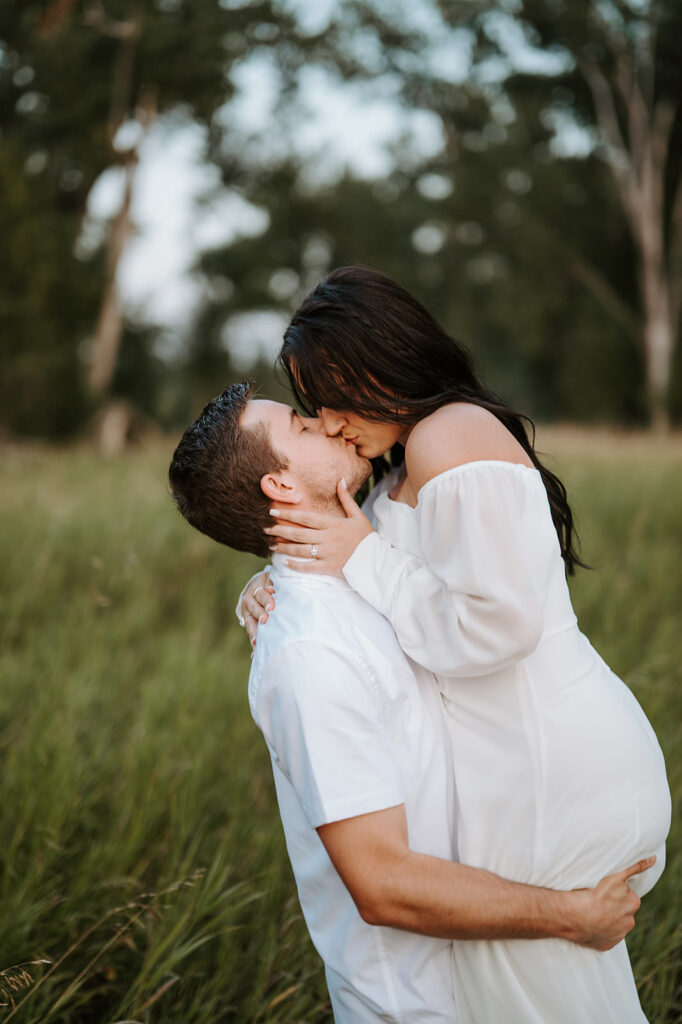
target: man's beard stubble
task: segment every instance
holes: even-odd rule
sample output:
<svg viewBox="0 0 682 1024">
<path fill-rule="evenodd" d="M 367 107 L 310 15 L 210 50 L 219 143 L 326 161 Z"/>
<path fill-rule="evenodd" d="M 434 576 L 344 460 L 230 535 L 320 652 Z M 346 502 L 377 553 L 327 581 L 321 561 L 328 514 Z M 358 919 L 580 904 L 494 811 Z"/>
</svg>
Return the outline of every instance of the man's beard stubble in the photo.
<svg viewBox="0 0 682 1024">
<path fill-rule="evenodd" d="M 324 512 L 334 514 L 344 514 L 336 489 L 336 480 L 332 486 L 328 483 L 322 484 L 316 475 L 305 473 L 304 478 L 314 511 Z M 354 496 L 371 474 L 372 466 L 366 459 L 363 463 L 354 468 L 352 472 L 348 472 L 345 478 L 349 493 Z"/>
</svg>

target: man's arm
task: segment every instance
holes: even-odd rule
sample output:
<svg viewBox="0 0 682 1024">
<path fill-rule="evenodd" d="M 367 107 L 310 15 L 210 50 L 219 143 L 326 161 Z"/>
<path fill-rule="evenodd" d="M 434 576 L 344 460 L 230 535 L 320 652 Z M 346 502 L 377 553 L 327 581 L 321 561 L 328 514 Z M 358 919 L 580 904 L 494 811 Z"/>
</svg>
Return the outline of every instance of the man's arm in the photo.
<svg viewBox="0 0 682 1024">
<path fill-rule="evenodd" d="M 334 865 L 366 922 L 448 939 L 563 938 L 601 951 L 611 948 L 634 927 L 634 915 L 641 903 L 627 883 L 627 878 L 652 866 L 654 857 L 602 880 L 596 888 L 564 892 L 511 882 L 489 872 L 409 850 L 405 805 L 401 805 L 320 826 L 317 831 Z"/>
</svg>

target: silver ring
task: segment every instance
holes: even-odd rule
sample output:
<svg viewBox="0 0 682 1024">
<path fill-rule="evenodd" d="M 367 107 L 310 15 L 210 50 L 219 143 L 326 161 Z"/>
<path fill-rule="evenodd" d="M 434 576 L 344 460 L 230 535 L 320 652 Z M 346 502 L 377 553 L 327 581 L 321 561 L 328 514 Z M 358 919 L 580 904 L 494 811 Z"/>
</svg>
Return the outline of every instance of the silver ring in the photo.
<svg viewBox="0 0 682 1024">
<path fill-rule="evenodd" d="M 313 559 L 317 559 L 318 557 L 318 550 L 316 545 L 312 543 L 310 554 Z"/>
<path fill-rule="evenodd" d="M 261 590 L 265 590 L 265 586 L 259 585 L 253 593 L 253 598 L 255 599 L 257 593 Z"/>
</svg>

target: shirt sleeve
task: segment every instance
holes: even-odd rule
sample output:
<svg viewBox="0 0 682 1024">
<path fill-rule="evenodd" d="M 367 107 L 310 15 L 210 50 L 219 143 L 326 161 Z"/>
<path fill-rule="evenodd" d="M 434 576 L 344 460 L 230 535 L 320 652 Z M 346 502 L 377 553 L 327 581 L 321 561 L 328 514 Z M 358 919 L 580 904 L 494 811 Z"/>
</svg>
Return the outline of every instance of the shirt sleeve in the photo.
<svg viewBox="0 0 682 1024">
<path fill-rule="evenodd" d="M 442 676 L 479 676 L 509 666 L 534 651 L 542 634 L 544 609 L 553 560 L 557 557 L 558 544 L 540 475 L 503 463 L 472 463 L 435 477 L 421 490 L 416 511 L 421 558 L 393 546 L 375 532 L 364 539 L 343 568 L 349 584 L 391 621 L 404 652 L 424 667 Z"/>
<path fill-rule="evenodd" d="M 329 648 L 317 642 L 295 641 L 280 649 L 266 667 L 258 685 L 254 717 L 265 736 L 273 757 L 293 787 L 311 828 L 402 804 L 404 797 L 401 775 L 384 722 L 382 698 L 368 668 L 351 654 Z"/>
</svg>

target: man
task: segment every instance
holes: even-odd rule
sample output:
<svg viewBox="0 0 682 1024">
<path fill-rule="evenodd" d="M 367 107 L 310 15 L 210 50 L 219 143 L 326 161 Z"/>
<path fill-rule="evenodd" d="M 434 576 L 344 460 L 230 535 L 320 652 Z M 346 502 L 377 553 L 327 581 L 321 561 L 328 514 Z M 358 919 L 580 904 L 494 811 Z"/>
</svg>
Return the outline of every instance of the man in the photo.
<svg viewBox="0 0 682 1024">
<path fill-rule="evenodd" d="M 303 912 L 314 944 L 323 958 L 336 1024 L 379 1021 L 424 1024 L 457 1020 L 450 968 L 452 939 L 562 937 L 600 950 L 612 947 L 632 926 L 639 901 L 625 880 L 651 861 L 603 880 L 594 890 L 563 893 L 517 884 L 456 862 L 454 776 L 435 679 L 406 659 L 388 622 L 339 578 L 295 573 L 276 557 L 273 570 L 278 596 L 277 613 L 260 633 L 249 681 L 249 706 L 270 750 L 280 811 Z M 353 494 L 370 473 L 371 465 L 340 437 L 327 437 L 320 424 L 279 403 L 252 400 L 249 385 L 239 383 L 213 401 L 185 433 L 173 457 L 169 473 L 173 496 L 189 523 L 220 542 L 264 556 L 269 551 L 264 529 L 271 521 L 269 512 L 296 508 L 342 512 L 335 493 L 341 477 Z"/>
</svg>

